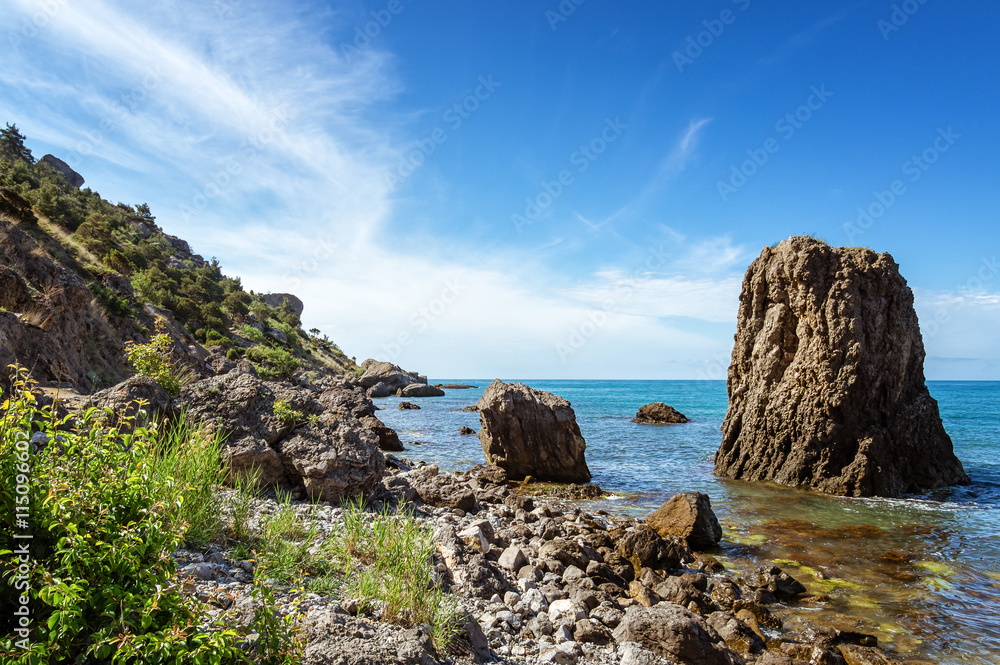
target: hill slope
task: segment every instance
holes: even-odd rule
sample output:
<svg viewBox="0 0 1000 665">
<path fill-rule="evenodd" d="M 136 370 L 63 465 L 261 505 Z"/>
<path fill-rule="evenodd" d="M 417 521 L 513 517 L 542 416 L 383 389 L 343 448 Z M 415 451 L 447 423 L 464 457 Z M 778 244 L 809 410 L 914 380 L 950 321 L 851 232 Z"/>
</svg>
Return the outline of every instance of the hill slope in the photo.
<svg viewBox="0 0 1000 665">
<path fill-rule="evenodd" d="M 207 376 L 214 358 L 248 359 L 264 378 L 288 378 L 297 373 L 308 378 L 358 372 L 355 362 L 316 329 L 307 333 L 300 327 L 300 304 L 295 297 L 269 293 L 270 306 L 263 295 L 244 290 L 239 278 L 225 276 L 216 260 L 206 261 L 183 240 L 163 232 L 147 205 L 113 204 L 83 185 L 83 179 L 59 159 L 47 155 L 37 162 L 13 124 L 0 131 L 0 366 L 16 362 L 30 368 L 39 381 L 69 383 L 80 393 L 114 385 L 133 373 L 124 355 L 126 342 L 146 342 L 159 327 L 174 339 L 173 360 L 195 376 Z"/>
</svg>

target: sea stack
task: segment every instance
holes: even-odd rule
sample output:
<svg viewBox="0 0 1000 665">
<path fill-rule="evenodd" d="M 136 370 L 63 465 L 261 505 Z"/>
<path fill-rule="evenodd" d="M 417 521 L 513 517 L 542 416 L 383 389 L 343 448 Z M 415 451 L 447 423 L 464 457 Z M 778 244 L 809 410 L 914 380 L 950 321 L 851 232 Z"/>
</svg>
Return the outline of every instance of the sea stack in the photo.
<svg viewBox="0 0 1000 665">
<path fill-rule="evenodd" d="M 937 404 L 926 388 L 923 369 L 925 355 L 911 291 L 890 254 L 858 248 L 834 248 L 819 240 L 799 235 L 765 250 L 749 267 L 742 286 L 735 344 L 728 376 L 729 407 L 723 426 L 723 441 L 715 456 L 716 475 L 754 481 L 767 481 L 843 496 L 892 496 L 970 482 L 943 427 Z"/>
<path fill-rule="evenodd" d="M 586 444 L 569 401 L 550 393 L 533 389 L 521 383 L 505 383 L 497 378 L 491 383 L 478 403 L 481 425 L 479 437 L 487 463 L 504 469 L 511 479 L 522 479 L 530 475 L 540 480 L 571 483 L 590 481 L 591 475 L 585 459 Z"/>
</svg>

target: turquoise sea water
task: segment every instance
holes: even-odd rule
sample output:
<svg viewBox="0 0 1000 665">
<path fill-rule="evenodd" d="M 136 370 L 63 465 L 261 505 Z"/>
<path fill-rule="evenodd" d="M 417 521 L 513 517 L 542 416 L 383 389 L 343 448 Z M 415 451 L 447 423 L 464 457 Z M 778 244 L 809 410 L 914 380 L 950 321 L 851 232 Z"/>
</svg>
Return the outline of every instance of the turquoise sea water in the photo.
<svg viewBox="0 0 1000 665">
<path fill-rule="evenodd" d="M 736 570 L 749 570 L 759 562 L 775 560 L 828 602 L 806 604 L 808 611 L 785 612 L 786 625 L 793 628 L 805 618 L 822 624 L 871 632 L 898 655 L 949 664 L 994 664 L 1000 662 L 1000 382 L 929 382 L 930 393 L 938 400 L 944 424 L 974 485 L 898 500 L 833 498 L 790 489 L 719 479 L 712 475 L 712 457 L 719 444 L 727 402 L 724 381 L 528 381 L 530 386 L 563 396 L 572 403 L 587 444 L 587 460 L 595 482 L 614 495 L 587 505 L 642 517 L 678 491 L 700 491 L 709 495 L 725 531 L 719 557 Z M 443 398 L 412 399 L 422 410 L 399 411 L 397 397 L 375 400 L 381 420 L 396 430 L 407 449 L 403 457 L 434 463 L 447 470 L 464 470 L 485 461 L 477 437 L 457 433 L 463 424 L 479 430 L 478 413 L 460 413 L 459 408 L 476 403 L 489 381 L 465 380 L 479 389 L 449 390 Z M 663 400 L 691 418 L 691 423 L 671 426 L 637 425 L 629 421 L 642 404 Z"/>
</svg>

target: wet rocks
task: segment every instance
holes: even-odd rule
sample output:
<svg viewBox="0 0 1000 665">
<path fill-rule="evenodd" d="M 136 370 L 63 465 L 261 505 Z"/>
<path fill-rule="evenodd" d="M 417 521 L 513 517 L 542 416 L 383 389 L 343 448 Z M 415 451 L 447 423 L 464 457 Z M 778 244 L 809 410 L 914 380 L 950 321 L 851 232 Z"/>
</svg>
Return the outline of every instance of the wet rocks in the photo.
<svg viewBox="0 0 1000 665">
<path fill-rule="evenodd" d="M 464 435 L 475 435 L 476 431 L 471 428 L 467 426 L 462 426 L 459 431 L 459 434 Z"/>
<path fill-rule="evenodd" d="M 592 478 L 585 459 L 586 443 L 576 422 L 575 414 L 569 402 L 550 393 L 535 390 L 521 383 L 508 384 L 497 379 L 487 389 L 477 405 L 480 412 L 481 427 L 479 438 L 488 463 L 504 468 L 511 477 L 517 479 L 533 476 L 539 479 L 560 482 L 587 482 Z"/>
<path fill-rule="evenodd" d="M 757 572 L 757 588 L 766 590 L 779 600 L 788 601 L 793 600 L 800 595 L 806 593 L 806 587 L 776 566 L 760 568 Z"/>
<path fill-rule="evenodd" d="M 677 424 L 690 422 L 688 418 L 672 407 L 661 402 L 655 402 L 644 405 L 640 408 L 632 422 L 642 424 L 651 424 L 655 425 L 666 424 Z"/>
<path fill-rule="evenodd" d="M 684 539 L 690 548 L 697 550 L 715 547 L 722 538 L 722 530 L 717 518 L 712 509 L 709 497 L 702 493 L 683 493 L 676 495 L 662 505 L 655 511 L 646 517 L 646 523 L 661 537 L 676 537 Z"/>
<path fill-rule="evenodd" d="M 408 402 L 403 401 L 398 404 L 398 410 L 419 410 L 421 407 L 415 404 Z"/>
<path fill-rule="evenodd" d="M 891 256 L 859 248 L 834 248 L 808 237 L 792 237 L 772 249 L 766 247 L 747 271 L 741 294 L 736 339 L 728 380 L 729 407 L 723 426 L 723 440 L 715 458 L 715 473 L 724 477 L 771 481 L 832 494 L 854 496 L 897 496 L 914 491 L 970 482 L 942 425 L 936 402 L 924 384 L 923 363 L 925 355 L 911 292 Z"/>
</svg>

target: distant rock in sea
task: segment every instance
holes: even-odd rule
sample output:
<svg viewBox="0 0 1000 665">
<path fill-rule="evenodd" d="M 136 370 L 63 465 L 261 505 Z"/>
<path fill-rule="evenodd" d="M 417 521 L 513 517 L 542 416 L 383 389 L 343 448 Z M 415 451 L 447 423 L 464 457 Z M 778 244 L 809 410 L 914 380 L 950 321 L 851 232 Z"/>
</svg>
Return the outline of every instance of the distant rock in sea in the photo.
<svg viewBox="0 0 1000 665">
<path fill-rule="evenodd" d="M 925 355 L 911 291 L 891 256 L 859 248 L 837 248 L 801 235 L 764 250 L 749 268 L 742 287 L 736 337 L 728 379 L 729 408 L 723 425 L 723 441 L 715 457 L 715 473 L 724 477 L 773 482 L 837 495 L 856 496 L 899 496 L 911 492 L 970 482 L 944 429 L 936 403 L 925 386 L 923 363 Z"/>
<path fill-rule="evenodd" d="M 535 390 L 521 383 L 508 384 L 496 379 L 487 389 L 478 403 L 481 423 L 479 438 L 488 464 L 502 467 L 512 479 L 521 479 L 531 475 L 538 479 L 559 482 L 589 482 L 591 475 L 585 459 L 586 444 L 576 420 L 575 413 L 567 400 L 547 392 Z"/>
<path fill-rule="evenodd" d="M 677 424 L 690 422 L 687 417 L 672 407 L 662 402 L 654 402 L 641 407 L 632 422 L 642 424 L 652 424 L 656 425 L 665 424 Z"/>
</svg>

